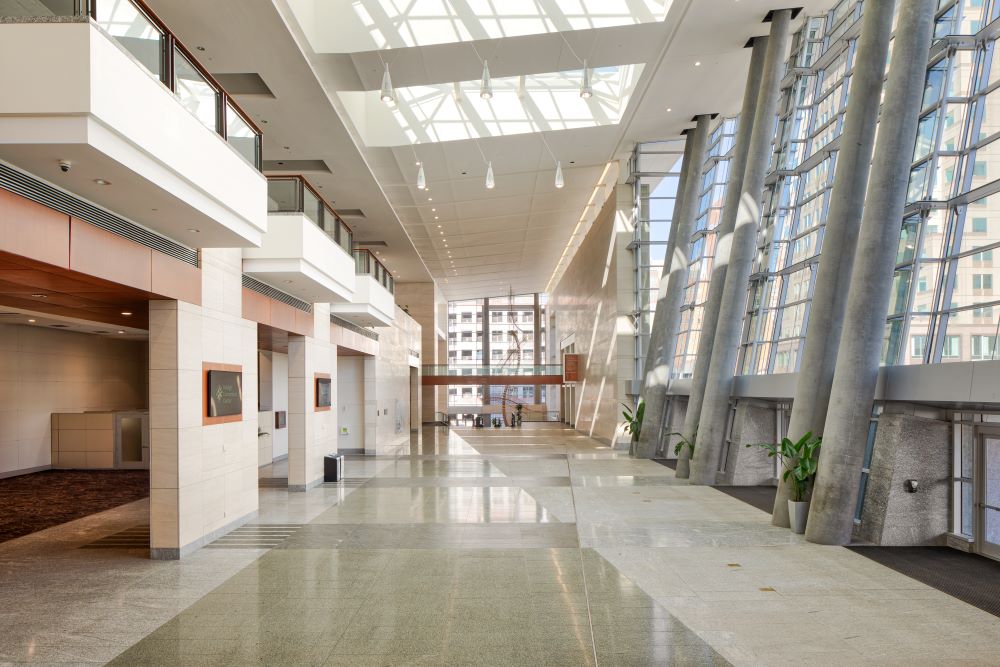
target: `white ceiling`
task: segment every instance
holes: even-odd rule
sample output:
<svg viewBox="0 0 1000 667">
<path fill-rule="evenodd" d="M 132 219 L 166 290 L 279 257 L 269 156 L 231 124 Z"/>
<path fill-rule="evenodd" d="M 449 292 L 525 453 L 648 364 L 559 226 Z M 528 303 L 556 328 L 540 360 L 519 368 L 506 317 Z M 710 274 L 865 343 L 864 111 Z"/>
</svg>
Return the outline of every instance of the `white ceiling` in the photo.
<svg viewBox="0 0 1000 667">
<path fill-rule="evenodd" d="M 350 53 L 314 52 L 322 22 L 302 27 L 287 2 L 303 5 L 316 0 L 274 0 L 248 3 L 240 0 L 147 0 L 184 41 L 213 72 L 258 72 L 275 96 L 237 96 L 240 103 L 257 120 L 265 119 L 265 159 L 323 159 L 334 173 L 305 173 L 339 209 L 363 209 L 364 221 L 349 220 L 359 241 L 386 241 L 379 255 L 401 282 L 437 281 L 449 300 L 544 290 L 569 244 L 564 266 L 580 239 L 571 240 L 608 162 L 627 158 L 635 142 L 677 138 L 695 114 L 733 114 L 739 109 L 749 55 L 746 39 L 769 31 L 761 19 L 775 5 L 765 0 L 672 0 L 665 21 L 491 39 L 490 18 L 474 12 L 464 17 L 468 33 L 488 36 L 474 41 L 444 42 L 436 38 L 387 39 L 389 43 L 427 45 Z M 384 62 L 389 62 L 394 85 L 398 88 L 477 80 L 482 68 L 481 56 L 487 58 L 494 78 L 579 69 L 581 57 L 592 67 L 632 64 L 646 65 L 619 124 L 394 147 L 368 147 L 344 106 L 340 93 L 379 90 Z M 411 0 L 404 6 L 426 13 L 455 0 Z M 359 0 L 350 4 L 374 9 L 398 6 L 396 0 Z M 832 4 L 832 0 L 806 0 L 803 15 L 816 14 Z M 567 186 L 555 190 L 553 153 L 562 163 Z M 416 190 L 417 159 L 424 162 L 429 192 Z M 485 158 L 493 162 L 496 189 L 484 188 Z M 601 0 L 601 8 L 631 5 L 623 0 Z M 518 6 L 539 5 L 527 0 L 509 0 Z M 344 49 L 381 43 L 363 40 Z"/>
</svg>

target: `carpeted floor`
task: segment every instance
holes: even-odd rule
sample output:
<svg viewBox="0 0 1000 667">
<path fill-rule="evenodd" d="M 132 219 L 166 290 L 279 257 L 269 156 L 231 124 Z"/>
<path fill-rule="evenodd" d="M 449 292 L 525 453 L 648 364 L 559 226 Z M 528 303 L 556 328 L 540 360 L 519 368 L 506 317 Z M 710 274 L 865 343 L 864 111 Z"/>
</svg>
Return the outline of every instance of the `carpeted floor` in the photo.
<svg viewBox="0 0 1000 667">
<path fill-rule="evenodd" d="M 712 487 L 769 514 L 772 513 L 777 487 L 773 486 L 716 486 Z"/>
<path fill-rule="evenodd" d="M 652 459 L 654 462 L 672 469 L 676 471 L 677 463 L 677 459 Z"/>
<path fill-rule="evenodd" d="M 848 549 L 996 616 L 1000 616 L 1000 562 L 977 555 L 963 552 L 947 547 L 899 547 L 853 546 Z"/>
<path fill-rule="evenodd" d="M 149 493 L 149 472 L 145 470 L 50 470 L 0 480 L 0 542 L 22 536 L 148 497 Z"/>
</svg>

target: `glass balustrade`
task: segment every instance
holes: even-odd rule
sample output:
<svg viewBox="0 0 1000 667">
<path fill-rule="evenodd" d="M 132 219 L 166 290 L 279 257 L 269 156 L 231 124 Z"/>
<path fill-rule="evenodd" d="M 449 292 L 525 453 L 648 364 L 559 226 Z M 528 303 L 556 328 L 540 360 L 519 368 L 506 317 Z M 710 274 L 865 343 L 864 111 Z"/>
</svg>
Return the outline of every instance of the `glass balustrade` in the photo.
<svg viewBox="0 0 1000 667">
<path fill-rule="evenodd" d="M 323 231 L 342 249 L 350 255 L 353 250 L 353 232 L 303 177 L 296 176 L 277 176 L 268 178 L 268 213 L 301 213 Z"/>
<path fill-rule="evenodd" d="M 238 154 L 259 170 L 261 166 L 261 132 L 225 91 L 141 0 L 18 0 L 14 2 L 0 2 L 0 16 L 7 17 L 49 19 L 56 17 L 87 17 L 134 58 L 136 62 L 170 89 L 178 98 L 181 104 L 209 129 L 223 137 Z"/>
<path fill-rule="evenodd" d="M 356 249 L 354 253 L 356 265 L 356 273 L 360 275 L 370 275 L 389 292 L 394 294 L 394 279 L 389 271 L 385 267 L 369 250 L 363 249 Z"/>
</svg>

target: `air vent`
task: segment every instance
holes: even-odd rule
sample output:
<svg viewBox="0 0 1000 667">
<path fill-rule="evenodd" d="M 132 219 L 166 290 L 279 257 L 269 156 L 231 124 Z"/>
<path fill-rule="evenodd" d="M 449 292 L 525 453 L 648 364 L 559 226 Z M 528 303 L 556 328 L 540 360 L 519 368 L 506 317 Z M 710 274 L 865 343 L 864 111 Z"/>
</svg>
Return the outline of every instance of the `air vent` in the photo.
<svg viewBox="0 0 1000 667">
<path fill-rule="evenodd" d="M 350 218 L 366 218 L 365 213 L 360 209 L 339 209 L 338 207 L 337 212 L 341 217 Z"/>
<path fill-rule="evenodd" d="M 366 241 L 356 241 L 354 245 L 361 246 L 365 246 L 372 247 L 376 246 L 383 247 L 387 247 L 387 243 L 385 241 L 377 240 Z"/>
<path fill-rule="evenodd" d="M 242 277 L 242 283 L 243 287 L 308 313 L 312 313 L 312 305 L 268 285 L 245 274 Z"/>
<path fill-rule="evenodd" d="M 53 324 L 48 326 L 55 328 L 69 328 L 69 325 L 61 324 Z"/>
<path fill-rule="evenodd" d="M 272 98 L 276 97 L 258 73 L 253 72 L 251 73 L 212 73 L 215 78 L 230 95 L 247 95 L 264 96 Z"/>
<path fill-rule="evenodd" d="M 267 172 L 287 172 L 294 173 L 313 172 L 332 173 L 330 169 L 323 160 L 316 159 L 312 160 L 265 160 L 262 164 L 262 171 Z"/>
<path fill-rule="evenodd" d="M 369 329 L 357 325 L 335 315 L 331 314 L 330 319 L 331 323 L 350 331 L 354 332 L 367 337 L 378 342 L 379 338 L 377 333 Z"/>
<path fill-rule="evenodd" d="M 197 267 L 199 263 L 198 251 L 182 245 L 148 230 L 102 208 L 74 196 L 0 162 L 0 188 L 4 189 L 18 195 L 52 209 L 87 222 L 95 226 Z"/>
</svg>

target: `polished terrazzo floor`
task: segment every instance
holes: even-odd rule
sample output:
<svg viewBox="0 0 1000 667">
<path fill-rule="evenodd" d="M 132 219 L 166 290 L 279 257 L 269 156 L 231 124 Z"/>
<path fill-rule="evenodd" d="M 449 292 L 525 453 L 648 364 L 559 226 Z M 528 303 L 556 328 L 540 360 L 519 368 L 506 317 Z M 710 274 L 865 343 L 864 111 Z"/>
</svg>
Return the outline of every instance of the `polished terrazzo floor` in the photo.
<svg viewBox="0 0 1000 667">
<path fill-rule="evenodd" d="M 812 545 L 769 523 L 769 515 L 718 491 L 679 483 L 670 469 L 652 462 L 633 460 L 569 429 L 527 425 L 520 431 L 427 430 L 406 456 L 347 461 L 347 483 L 296 494 L 275 488 L 261 488 L 261 511 L 255 523 L 178 563 L 151 563 L 138 551 L 79 547 L 141 524 L 147 507 L 143 501 L 0 545 L 0 663 L 155 665 L 600 665 L 1000 664 L 1000 620 L 845 549 Z"/>
</svg>

